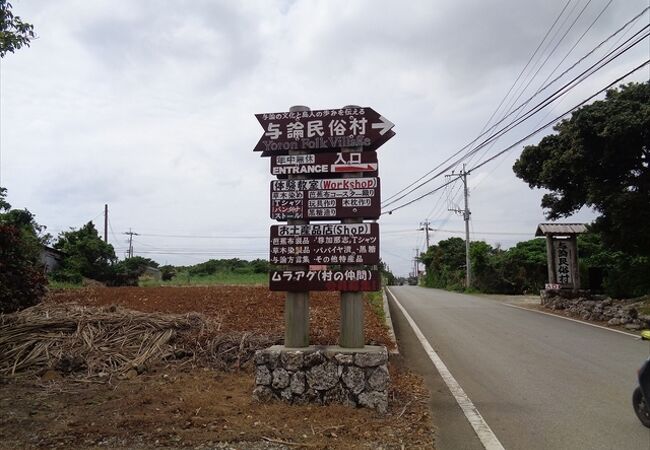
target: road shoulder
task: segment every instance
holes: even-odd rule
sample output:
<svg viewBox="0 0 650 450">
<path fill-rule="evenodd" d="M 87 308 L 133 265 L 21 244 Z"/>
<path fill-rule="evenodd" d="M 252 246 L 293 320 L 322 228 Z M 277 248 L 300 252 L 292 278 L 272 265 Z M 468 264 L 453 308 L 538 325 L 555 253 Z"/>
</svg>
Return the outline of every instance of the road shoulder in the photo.
<svg viewBox="0 0 650 450">
<path fill-rule="evenodd" d="M 484 450 L 482 445 L 444 381 L 429 358 L 406 319 L 389 294 L 388 299 L 389 308 L 400 352 L 399 356 L 408 368 L 422 377 L 431 395 L 429 405 L 433 422 L 436 426 L 434 438 L 434 447 L 439 450 L 453 449 L 464 450 Z"/>
</svg>

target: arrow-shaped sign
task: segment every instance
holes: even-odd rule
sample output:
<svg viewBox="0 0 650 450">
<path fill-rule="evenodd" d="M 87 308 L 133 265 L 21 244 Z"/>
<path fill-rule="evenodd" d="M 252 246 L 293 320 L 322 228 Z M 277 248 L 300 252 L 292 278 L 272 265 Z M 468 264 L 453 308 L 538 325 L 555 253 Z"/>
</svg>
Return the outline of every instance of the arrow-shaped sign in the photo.
<svg viewBox="0 0 650 450">
<path fill-rule="evenodd" d="M 380 130 L 379 134 L 383 136 L 383 135 L 394 127 L 394 124 L 381 115 L 379 118 L 380 122 L 376 123 L 372 123 L 372 125 L 371 125 L 373 129 L 378 129 Z"/>
<path fill-rule="evenodd" d="M 371 108 L 348 108 L 324 110 L 256 114 L 257 119 L 265 131 L 253 151 L 261 151 L 263 157 L 275 154 L 285 154 L 292 150 L 310 151 L 328 149 L 360 147 L 375 149 L 393 136 L 392 128 L 394 124 L 379 114 Z"/>
</svg>

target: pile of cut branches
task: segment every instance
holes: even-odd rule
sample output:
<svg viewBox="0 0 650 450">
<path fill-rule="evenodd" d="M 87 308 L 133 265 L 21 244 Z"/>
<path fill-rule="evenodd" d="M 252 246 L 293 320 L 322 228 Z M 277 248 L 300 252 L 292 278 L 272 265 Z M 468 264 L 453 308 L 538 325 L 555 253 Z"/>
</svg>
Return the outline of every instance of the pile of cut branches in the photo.
<svg viewBox="0 0 650 450">
<path fill-rule="evenodd" d="M 40 373 L 50 368 L 62 373 L 86 377 L 104 377 L 114 374 L 122 374 L 134 369 L 139 372 L 148 365 L 164 360 L 189 357 L 220 369 L 239 368 L 253 357 L 255 351 L 277 342 L 278 337 L 257 335 L 249 333 L 220 333 L 221 325 L 218 320 L 194 313 L 179 314 L 146 313 L 115 307 L 85 307 L 73 304 L 42 304 L 16 313 L 0 316 L 0 377 L 5 377 Z"/>
</svg>

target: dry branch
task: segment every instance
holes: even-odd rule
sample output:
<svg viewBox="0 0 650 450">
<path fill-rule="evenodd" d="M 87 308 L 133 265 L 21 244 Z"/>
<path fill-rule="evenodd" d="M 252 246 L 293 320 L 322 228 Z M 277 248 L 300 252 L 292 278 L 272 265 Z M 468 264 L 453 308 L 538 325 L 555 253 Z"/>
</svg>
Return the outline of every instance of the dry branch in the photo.
<svg viewBox="0 0 650 450">
<path fill-rule="evenodd" d="M 218 320 L 194 313 L 181 315 L 177 314 L 146 313 L 113 307 L 104 308 L 79 306 L 74 304 L 43 304 L 12 314 L 0 316 L 0 376 L 13 376 L 37 373 L 50 368 L 68 374 L 84 375 L 90 377 L 124 373 L 132 369 L 139 370 L 148 364 L 161 360 L 191 357 L 221 369 L 227 369 L 233 366 L 239 367 L 251 359 L 256 350 L 278 342 L 279 336 L 265 336 L 248 333 L 218 333 L 222 326 Z"/>
</svg>

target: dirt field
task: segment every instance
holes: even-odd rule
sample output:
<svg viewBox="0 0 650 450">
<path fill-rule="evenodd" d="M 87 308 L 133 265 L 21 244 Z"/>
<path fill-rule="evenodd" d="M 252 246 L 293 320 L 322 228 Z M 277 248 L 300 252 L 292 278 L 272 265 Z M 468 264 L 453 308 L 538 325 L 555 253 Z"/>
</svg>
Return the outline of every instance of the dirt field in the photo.
<svg viewBox="0 0 650 450">
<path fill-rule="evenodd" d="M 220 448 L 265 449 L 288 448 L 432 448 L 432 425 L 426 404 L 428 395 L 419 378 L 400 367 L 400 360 L 391 360 L 390 369 L 393 383 L 388 414 L 382 416 L 372 411 L 335 406 L 289 406 L 283 403 L 259 404 L 252 401 L 251 394 L 254 383 L 251 366 L 225 371 L 206 366 L 197 359 L 187 358 L 150 365 L 139 376 L 135 371 L 126 377 L 113 377 L 108 381 L 68 376 L 49 370 L 38 376 L 0 379 L 0 448 L 181 448 L 186 449 Z M 53 293 L 46 302 L 59 303 L 75 302 L 90 306 L 117 305 L 146 312 L 184 313 L 193 311 L 217 318 L 223 333 L 249 331 L 282 335 L 283 297 L 262 287 L 238 287 L 147 288 L 98 288 Z M 327 294 L 316 294 L 311 299 L 311 341 L 320 344 L 335 344 L 338 333 L 338 298 Z M 366 314 L 367 343 L 389 343 L 384 326 L 368 307 Z"/>
<path fill-rule="evenodd" d="M 88 288 L 77 290 L 65 290 L 52 293 L 47 302 L 64 303 L 74 302 L 82 305 L 95 306 L 105 306 L 116 305 L 145 312 L 184 313 L 197 312 L 214 317 L 221 321 L 223 331 L 248 331 L 282 335 L 284 318 L 284 293 L 272 292 L 263 286 L 239 286 L 182 287 L 158 287 Z M 336 344 L 339 332 L 340 307 L 337 293 L 327 292 L 312 292 L 310 299 L 310 343 L 323 345 Z M 364 327 L 367 345 L 382 345 L 393 346 L 382 322 L 372 311 L 367 303 L 364 315 Z"/>
</svg>

